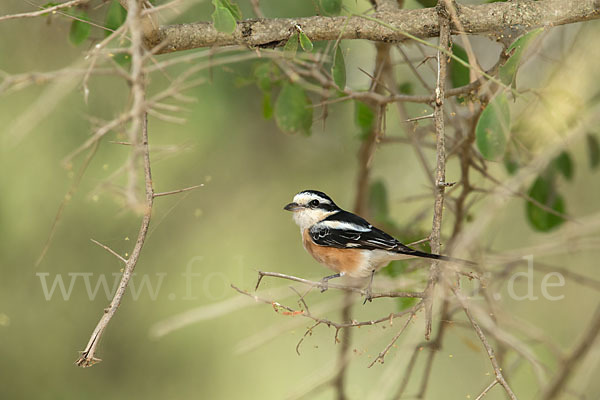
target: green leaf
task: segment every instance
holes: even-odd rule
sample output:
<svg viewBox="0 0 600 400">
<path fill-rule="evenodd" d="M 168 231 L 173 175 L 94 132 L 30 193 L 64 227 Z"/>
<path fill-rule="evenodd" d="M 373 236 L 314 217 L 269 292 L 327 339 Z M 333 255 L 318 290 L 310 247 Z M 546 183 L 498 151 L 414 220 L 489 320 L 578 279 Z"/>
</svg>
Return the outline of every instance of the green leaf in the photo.
<svg viewBox="0 0 600 400">
<path fill-rule="evenodd" d="M 410 95 L 414 94 L 414 87 L 412 82 L 406 81 L 407 82 L 403 82 L 398 85 L 398 89 L 400 93 Z"/>
<path fill-rule="evenodd" d="M 533 30 L 515 40 L 507 50 L 508 53 L 513 52 L 509 59 L 507 61 L 499 70 L 499 79 L 505 84 L 516 88 L 516 74 L 521 61 L 522 56 L 525 50 L 528 46 L 543 30 L 543 28 L 539 28 L 534 30 Z"/>
<path fill-rule="evenodd" d="M 569 154 L 564 150 L 560 155 L 555 158 L 553 162 L 554 167 L 558 171 L 568 180 L 572 180 L 573 176 L 573 170 L 574 168 L 572 160 Z"/>
<path fill-rule="evenodd" d="M 465 66 L 453 59 L 452 59 L 450 63 L 450 74 L 452 85 L 455 88 L 467 85 L 470 81 L 470 73 L 469 68 Z M 468 57 L 466 52 L 461 46 L 454 44 L 452 49 L 454 55 L 463 61 L 468 62 Z"/>
<path fill-rule="evenodd" d="M 303 50 L 307 52 L 311 52 L 313 49 L 313 45 L 311 41 L 308 37 L 304 32 L 300 32 L 299 35 L 300 43 L 302 47 Z"/>
<path fill-rule="evenodd" d="M 215 0 L 218 1 L 219 2 L 221 6 L 226 8 L 236 20 L 241 20 L 242 18 L 242 14 L 240 9 L 238 5 L 233 3 L 232 4 L 230 0 Z M 213 1 L 213 5 L 216 1 L 214 0 Z"/>
<path fill-rule="evenodd" d="M 331 68 L 331 73 L 334 81 L 340 90 L 344 90 L 346 85 L 346 71 L 344 57 L 341 49 L 339 45 L 335 49 L 333 60 L 334 61 Z"/>
<path fill-rule="evenodd" d="M 387 267 L 383 268 L 383 272 L 387 275 L 391 277 L 396 277 L 404 273 L 409 264 L 408 263 L 407 261 L 403 260 L 397 260 L 389 263 Z"/>
<path fill-rule="evenodd" d="M 105 36 L 109 36 L 111 34 L 121 26 L 126 20 L 127 12 L 120 4 L 117 0 L 113 0 L 110 5 L 107 12 L 105 26 L 109 30 L 105 30 Z"/>
<path fill-rule="evenodd" d="M 234 17 L 229 9 L 221 5 L 223 3 L 219 0 L 213 0 L 213 2 L 215 9 L 212 15 L 212 18 L 215 29 L 220 32 L 231 34 L 235 31 L 237 25 Z"/>
<path fill-rule="evenodd" d="M 275 108 L 275 119 L 278 126 L 283 132 L 292 133 L 301 132 L 308 136 L 311 132 L 313 113 L 312 103 L 301 86 L 290 83 L 285 83 L 276 101 Z"/>
<path fill-rule="evenodd" d="M 505 158 L 504 161 L 504 165 L 507 171 L 510 175 L 514 175 L 518 170 L 520 166 L 516 160 L 509 158 Z"/>
<path fill-rule="evenodd" d="M 358 127 L 360 131 L 359 136 L 362 140 L 366 139 L 370 133 L 374 125 L 375 119 L 375 114 L 371 108 L 366 104 L 362 102 L 357 100 L 355 103 L 355 122 Z"/>
<path fill-rule="evenodd" d="M 556 192 L 553 183 L 551 179 L 539 176 L 532 185 L 528 191 L 528 195 L 542 204 L 559 213 L 564 213 L 565 209 L 564 201 L 562 196 Z M 564 223 L 564 219 L 554 214 L 549 213 L 530 202 L 526 202 L 526 212 L 528 220 L 535 230 L 547 232 L 555 228 Z"/>
<path fill-rule="evenodd" d="M 273 107 L 271 101 L 271 96 L 270 92 L 264 92 L 263 95 L 263 99 L 262 103 L 263 109 L 263 117 L 266 119 L 271 119 L 273 115 Z"/>
<path fill-rule="evenodd" d="M 342 5 L 342 0 L 320 0 L 319 4 L 323 14 L 328 16 L 339 15 L 341 11 Z"/>
<path fill-rule="evenodd" d="M 89 17 L 87 12 L 80 10 L 69 13 L 78 19 L 72 21 L 70 29 L 69 38 L 72 44 L 76 45 L 80 45 L 82 43 L 88 38 L 91 31 L 91 25 L 84 21 L 89 21 Z"/>
<path fill-rule="evenodd" d="M 388 197 L 387 190 L 383 181 L 378 180 L 373 182 L 370 186 L 369 191 L 369 207 L 375 221 L 384 222 L 388 219 L 389 211 Z"/>
<path fill-rule="evenodd" d="M 418 299 L 417 298 L 407 297 L 398 297 L 397 300 L 398 310 L 401 311 L 405 310 L 413 306 L 417 303 Z"/>
<path fill-rule="evenodd" d="M 295 57 L 298 47 L 299 36 L 298 33 L 295 33 L 290 36 L 283 49 L 285 57 L 291 59 Z"/>
<path fill-rule="evenodd" d="M 50 2 L 46 3 L 44 5 L 40 6 L 42 9 L 45 9 L 53 7 L 59 5 L 60 3 L 53 2 Z"/>
<path fill-rule="evenodd" d="M 597 168 L 600 163 L 600 145 L 598 139 L 594 134 L 588 133 L 586 136 L 586 140 L 587 144 L 590 163 L 590 168 L 593 169 Z"/>
<path fill-rule="evenodd" d="M 262 62 L 256 65 L 254 69 L 254 76 L 256 79 L 258 87 L 264 92 L 270 91 L 272 87 L 272 80 L 271 73 L 272 63 L 269 61 L 265 62 Z"/>
<path fill-rule="evenodd" d="M 492 161 L 500 160 L 504 155 L 510 131 L 510 110 L 506 96 L 501 92 L 488 104 L 481 114 L 476 127 L 476 143 L 479 150 L 485 159 Z"/>
<path fill-rule="evenodd" d="M 113 60 L 123 68 L 127 70 L 131 69 L 130 68 L 131 61 L 131 57 L 129 53 L 119 53 L 115 55 L 114 54 Z"/>
</svg>

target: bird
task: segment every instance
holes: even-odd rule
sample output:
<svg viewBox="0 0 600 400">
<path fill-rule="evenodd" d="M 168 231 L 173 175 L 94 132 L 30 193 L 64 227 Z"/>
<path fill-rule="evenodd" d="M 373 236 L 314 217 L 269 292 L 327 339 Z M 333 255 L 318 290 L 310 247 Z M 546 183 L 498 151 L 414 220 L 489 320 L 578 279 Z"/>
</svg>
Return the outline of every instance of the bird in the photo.
<svg viewBox="0 0 600 400">
<path fill-rule="evenodd" d="M 374 226 L 366 220 L 359 216 L 341 208 L 325 193 L 317 190 L 303 190 L 294 196 L 292 202 L 286 205 L 283 209 L 293 213 L 293 219 L 300 228 L 303 246 L 306 250 L 315 260 L 337 273 L 327 276 L 321 279 L 321 291 L 327 290 L 327 284 L 329 280 L 345 276 L 353 278 L 371 278 L 366 291 L 366 300 L 369 300 L 374 273 L 394 260 L 401 260 L 411 258 L 423 258 L 474 265 L 475 263 L 438 254 L 428 253 L 413 249 L 405 245 L 386 232 Z"/>
</svg>

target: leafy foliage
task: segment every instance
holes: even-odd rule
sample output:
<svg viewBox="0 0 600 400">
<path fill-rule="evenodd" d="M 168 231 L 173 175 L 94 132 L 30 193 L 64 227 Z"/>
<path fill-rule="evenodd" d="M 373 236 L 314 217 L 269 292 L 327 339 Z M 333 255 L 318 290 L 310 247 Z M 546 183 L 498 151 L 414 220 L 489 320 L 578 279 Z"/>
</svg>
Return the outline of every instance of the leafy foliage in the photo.
<svg viewBox="0 0 600 400">
<path fill-rule="evenodd" d="M 538 28 L 516 39 L 507 50 L 508 53 L 512 52 L 512 54 L 505 64 L 499 69 L 499 79 L 505 84 L 516 88 L 516 74 L 525 50 L 531 43 L 543 30 L 543 28 Z"/>
<path fill-rule="evenodd" d="M 594 134 L 588 133 L 586 136 L 586 140 L 588 151 L 590 167 L 593 169 L 597 168 L 600 163 L 600 145 L 598 139 Z"/>
<path fill-rule="evenodd" d="M 334 51 L 333 62 L 331 69 L 331 73 L 334 81 L 337 86 L 342 90 L 346 87 L 346 73 L 345 62 L 344 57 L 339 45 L 338 45 Z"/>
<path fill-rule="evenodd" d="M 276 101 L 274 113 L 277 124 L 280 129 L 287 133 L 303 132 L 306 136 L 311 134 L 312 119 L 313 115 L 312 103 L 302 87 L 296 84 L 290 83 L 285 83 Z"/>
<path fill-rule="evenodd" d="M 476 143 L 479 150 L 485 159 L 492 161 L 499 161 L 504 155 L 510 131 L 510 110 L 506 96 L 501 92 L 489 103 L 481 114 L 476 127 Z"/>
<path fill-rule="evenodd" d="M 357 100 L 354 102 L 355 106 L 355 122 L 359 129 L 359 137 L 363 140 L 367 138 L 372 129 L 374 125 L 375 119 L 375 115 L 372 109 L 366 104 Z"/>
<path fill-rule="evenodd" d="M 86 11 L 82 10 L 76 10 L 68 13 L 76 18 L 72 21 L 69 34 L 69 38 L 70 42 L 76 46 L 81 44 L 89 37 L 91 30 L 91 25 L 86 21 L 89 21 L 89 17 Z"/>
<path fill-rule="evenodd" d="M 450 63 L 450 76 L 453 88 L 460 87 L 466 85 L 470 82 L 470 73 L 469 68 L 460 63 L 453 59 L 452 59 Z M 468 61 L 468 57 L 466 51 L 460 45 L 454 44 L 452 48 L 453 54 L 460 59 L 464 61 Z"/>
<path fill-rule="evenodd" d="M 329 16 L 339 15 L 341 11 L 342 4 L 342 0 L 320 0 L 319 2 L 320 8 L 323 14 Z"/>
<path fill-rule="evenodd" d="M 290 37 L 286 43 L 283 50 L 286 57 L 290 59 L 295 57 L 298 47 L 299 37 L 298 33 L 293 33 Z"/>
<path fill-rule="evenodd" d="M 299 34 L 300 44 L 303 50 L 307 52 L 311 52 L 313 49 L 313 45 L 311 41 L 308 37 L 304 32 L 300 31 Z"/>
<path fill-rule="evenodd" d="M 558 157 L 557 156 L 553 162 L 554 168 L 560 173 L 568 180 L 572 180 L 574 174 L 573 171 L 574 167 L 573 162 L 568 152 L 562 151 Z"/>
<path fill-rule="evenodd" d="M 565 209 L 564 199 L 561 195 L 557 193 L 552 176 L 539 176 L 534 182 L 528 191 L 528 195 L 542 204 L 559 213 L 564 213 Z M 527 201 L 526 209 L 527 217 L 532 226 L 537 230 L 544 232 L 550 231 L 563 223 L 564 219 L 541 208 Z"/>
<path fill-rule="evenodd" d="M 121 5 L 117 0 L 113 0 L 110 4 L 106 16 L 105 27 L 109 30 L 105 30 L 105 36 L 109 36 L 114 31 L 118 29 L 126 20 L 127 12 Z"/>
<path fill-rule="evenodd" d="M 242 16 L 239 6 L 230 2 L 230 0 L 212 0 L 215 9 L 212 15 L 212 18 L 215 29 L 220 32 L 232 34 L 235 30 L 237 25 L 236 20 L 240 20 Z"/>
</svg>

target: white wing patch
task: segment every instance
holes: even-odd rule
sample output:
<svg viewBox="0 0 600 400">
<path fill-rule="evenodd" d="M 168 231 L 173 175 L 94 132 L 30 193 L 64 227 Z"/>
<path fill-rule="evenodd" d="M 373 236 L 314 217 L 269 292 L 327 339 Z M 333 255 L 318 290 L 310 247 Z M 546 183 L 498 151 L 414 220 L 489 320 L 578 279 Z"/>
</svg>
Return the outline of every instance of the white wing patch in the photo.
<svg viewBox="0 0 600 400">
<path fill-rule="evenodd" d="M 371 225 L 367 226 L 363 226 L 348 222 L 339 221 L 331 220 L 326 220 L 318 223 L 318 227 L 326 227 L 332 229 L 360 232 L 367 232 L 371 231 Z"/>
</svg>

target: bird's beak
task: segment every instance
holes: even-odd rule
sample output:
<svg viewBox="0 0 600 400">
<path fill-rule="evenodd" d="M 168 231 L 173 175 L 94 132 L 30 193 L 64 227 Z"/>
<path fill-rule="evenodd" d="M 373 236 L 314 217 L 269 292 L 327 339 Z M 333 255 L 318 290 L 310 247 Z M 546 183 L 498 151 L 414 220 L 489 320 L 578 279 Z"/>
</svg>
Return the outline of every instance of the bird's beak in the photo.
<svg viewBox="0 0 600 400">
<path fill-rule="evenodd" d="M 291 211 L 296 211 L 302 208 L 303 207 L 294 202 L 287 204 L 284 208 L 284 210 Z"/>
</svg>

